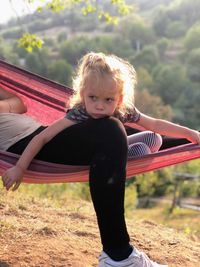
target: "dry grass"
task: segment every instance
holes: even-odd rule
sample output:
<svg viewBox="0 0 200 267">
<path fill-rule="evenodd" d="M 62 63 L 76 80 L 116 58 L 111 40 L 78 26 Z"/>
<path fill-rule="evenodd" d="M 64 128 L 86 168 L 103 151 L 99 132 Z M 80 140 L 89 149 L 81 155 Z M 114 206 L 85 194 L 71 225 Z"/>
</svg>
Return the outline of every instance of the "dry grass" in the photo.
<svg viewBox="0 0 200 267">
<path fill-rule="evenodd" d="M 200 212 L 198 211 L 193 210 L 189 209 L 185 209 L 177 207 L 173 212 L 172 214 L 169 214 L 169 211 L 170 205 L 162 201 L 152 208 L 146 209 L 138 209 L 134 211 L 133 212 L 133 216 L 138 219 L 140 219 L 151 220 L 168 227 L 173 228 L 185 234 L 194 240 L 200 240 Z"/>
<path fill-rule="evenodd" d="M 97 266 L 98 256 L 101 250 L 101 247 L 95 214 L 91 203 L 86 201 L 74 199 L 71 197 L 62 198 L 61 202 L 51 199 L 37 197 L 33 194 L 26 193 L 22 190 L 15 193 L 7 193 L 0 189 L 0 266 L 3 267 L 62 267 L 86 267 Z M 144 251 L 154 260 L 163 263 L 167 263 L 172 267 L 184 266 L 189 267 L 197 267 L 200 260 L 200 243 L 192 240 L 172 229 L 164 227 L 150 220 L 133 219 L 127 219 L 128 227 L 132 243 L 139 249 Z"/>
</svg>

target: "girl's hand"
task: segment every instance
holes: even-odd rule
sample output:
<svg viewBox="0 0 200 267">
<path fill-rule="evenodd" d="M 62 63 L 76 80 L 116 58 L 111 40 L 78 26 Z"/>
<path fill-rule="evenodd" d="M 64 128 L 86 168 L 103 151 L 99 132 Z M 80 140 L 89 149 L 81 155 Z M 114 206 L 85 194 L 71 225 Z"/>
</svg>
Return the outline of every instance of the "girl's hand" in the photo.
<svg viewBox="0 0 200 267">
<path fill-rule="evenodd" d="M 190 130 L 189 134 L 187 138 L 187 139 L 193 143 L 195 143 L 200 144 L 200 132 L 199 132 L 195 130 Z"/>
<path fill-rule="evenodd" d="M 13 191 L 17 190 L 21 183 L 23 178 L 24 172 L 20 167 L 16 165 L 16 166 L 13 167 L 7 170 L 2 176 L 3 184 L 5 188 L 6 186 L 6 190 L 8 190 L 13 186 L 12 192 Z"/>
</svg>

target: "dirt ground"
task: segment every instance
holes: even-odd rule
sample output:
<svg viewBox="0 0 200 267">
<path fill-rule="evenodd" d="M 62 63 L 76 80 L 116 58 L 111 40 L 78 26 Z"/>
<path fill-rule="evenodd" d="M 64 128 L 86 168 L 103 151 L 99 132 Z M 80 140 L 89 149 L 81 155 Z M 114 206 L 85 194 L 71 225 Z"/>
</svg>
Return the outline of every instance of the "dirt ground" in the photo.
<svg viewBox="0 0 200 267">
<path fill-rule="evenodd" d="M 86 267 L 97 266 L 98 258 L 101 248 L 96 220 L 92 205 L 88 202 L 74 200 L 60 205 L 52 205 L 48 202 L 35 200 L 34 198 L 24 203 L 19 201 L 14 204 L 8 201 L 4 197 L 4 202 L 0 201 L 0 267 Z M 196 267 L 200 266 L 200 242 L 197 240 L 192 240 L 172 229 L 167 228 L 150 221 L 136 221 L 132 220 L 127 220 L 128 228 L 131 238 L 131 242 L 140 250 L 146 252 L 148 256 L 159 263 L 167 264 L 171 267 Z"/>
</svg>

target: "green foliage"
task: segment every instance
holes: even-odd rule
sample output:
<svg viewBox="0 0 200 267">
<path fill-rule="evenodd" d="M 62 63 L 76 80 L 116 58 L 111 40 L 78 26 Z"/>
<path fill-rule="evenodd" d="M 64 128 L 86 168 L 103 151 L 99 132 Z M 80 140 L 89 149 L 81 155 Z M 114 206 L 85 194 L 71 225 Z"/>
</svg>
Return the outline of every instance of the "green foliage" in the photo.
<svg viewBox="0 0 200 267">
<path fill-rule="evenodd" d="M 71 65 L 64 60 L 58 60 L 58 61 L 51 63 L 49 67 L 48 66 L 48 71 L 47 75 L 52 79 L 63 84 L 70 86 L 71 82 L 71 78 L 73 70 L 72 69 Z"/>
<path fill-rule="evenodd" d="M 19 61 L 17 56 L 15 52 L 14 54 L 13 47 L 5 42 L 3 38 L 0 37 L 0 58 L 7 60 L 17 65 L 18 63 L 19 65 Z"/>
<path fill-rule="evenodd" d="M 195 24 L 198 20 L 199 22 L 200 12 L 200 2 L 197 0 L 185 0 L 177 1 L 175 0 L 170 7 L 168 12 L 171 19 L 172 18 L 174 21 L 179 20 L 184 25 L 188 28 Z M 189 13 L 189 17 L 188 15 Z"/>
<path fill-rule="evenodd" d="M 200 50 L 200 43 L 198 49 L 194 49 L 191 51 L 190 51 L 186 60 L 187 72 L 189 79 L 195 82 L 200 82 Z"/>
<path fill-rule="evenodd" d="M 75 8 L 79 8 L 83 15 L 87 16 L 89 13 L 93 13 L 95 12 L 100 19 L 104 18 L 107 23 L 114 23 L 114 24 L 118 23 L 118 17 L 112 15 L 111 12 L 105 11 L 103 3 L 99 3 L 98 0 L 51 0 L 47 3 L 46 8 L 49 9 L 54 12 L 60 12 L 66 9 Z M 109 1 L 111 5 L 115 6 L 118 14 L 123 15 L 125 15 L 129 13 L 131 9 L 131 6 L 127 5 L 125 1 L 126 0 L 112 0 L 110 1 Z M 37 10 L 41 12 L 44 9 L 40 6 Z"/>
<path fill-rule="evenodd" d="M 164 6 L 160 6 L 157 11 L 155 15 L 153 23 L 153 27 L 155 31 L 155 32 L 158 36 L 162 36 L 165 37 L 166 35 L 166 31 L 168 23 L 169 25 L 170 20 L 166 13 L 166 9 L 167 10 Z"/>
<path fill-rule="evenodd" d="M 197 196 L 199 191 L 200 183 L 200 182 L 196 180 L 194 181 L 184 181 L 181 188 L 181 196 L 184 197 L 195 197 Z"/>
<path fill-rule="evenodd" d="M 4 31 L 6 32 L 2 33 L 2 37 L 6 39 L 10 38 L 13 39 L 20 38 L 22 36 L 23 32 L 23 30 L 18 28 L 15 28 L 15 29 Z"/>
<path fill-rule="evenodd" d="M 125 208 L 126 216 L 127 216 L 131 215 L 134 209 L 136 208 L 138 200 L 137 197 L 137 192 L 136 185 L 133 183 L 129 184 L 126 188 L 125 195 Z"/>
<path fill-rule="evenodd" d="M 196 24 L 198 25 L 195 25 L 188 31 L 184 41 L 185 47 L 186 47 L 188 51 L 189 50 L 195 49 L 200 47 L 200 24 Z"/>
<path fill-rule="evenodd" d="M 66 40 L 67 39 L 67 35 L 66 31 L 62 31 L 59 35 L 58 34 L 57 41 L 60 43 Z"/>
<path fill-rule="evenodd" d="M 71 4 L 71 1 L 56 0 L 52 0 L 48 2 L 46 7 L 54 12 L 59 12 L 65 9 L 65 8 L 69 8 Z M 73 1 L 76 2 L 80 2 L 78 1 Z M 40 10 L 41 12 L 41 7 Z"/>
<path fill-rule="evenodd" d="M 199 20 L 200 14 L 200 2 L 195 0 L 191 1 L 192 0 L 184 0 L 176 1 L 176 0 L 171 2 L 173 3 L 167 7 L 165 6 L 159 6 L 156 13 L 154 21 L 153 26 L 157 35 L 172 38 L 180 36 L 182 36 L 185 34 L 187 29 L 193 25 Z"/>
<path fill-rule="evenodd" d="M 158 52 L 156 48 L 157 47 L 151 46 L 145 46 L 144 48 L 131 59 L 131 63 L 133 63 L 136 67 L 136 68 L 140 67 L 144 67 L 145 68 L 151 73 L 154 66 L 158 65 L 159 61 L 159 57 Z"/>
<path fill-rule="evenodd" d="M 73 65 L 76 65 L 78 59 L 80 59 L 83 54 L 84 54 L 90 49 L 91 43 L 89 39 L 85 37 L 78 37 L 73 39 L 72 39 L 62 43 L 60 47 L 60 51 L 59 51 L 62 58 L 67 59 L 68 62 Z"/>
<path fill-rule="evenodd" d="M 60 12 L 66 9 L 76 8 L 80 9 L 80 10 L 84 16 L 86 16 L 91 13 L 95 12 L 98 18 L 101 19 L 103 18 L 106 22 L 107 23 L 118 24 L 118 16 L 113 16 L 110 11 L 104 10 L 104 5 L 98 3 L 98 0 L 49 0 L 45 6 L 45 7 L 39 5 L 37 10 L 38 12 L 42 12 L 45 8 L 52 11 L 53 12 Z M 29 32 L 25 33 L 24 33 L 22 37 L 18 40 L 19 46 L 24 47 L 26 51 L 30 53 L 32 52 L 34 47 L 41 48 L 43 44 L 43 43 L 42 39 L 41 39 L 34 34 L 30 34 Z M 127 5 L 125 1 L 126 0 L 111 0 L 110 3 L 111 5 L 116 7 L 117 13 L 120 15 L 126 15 L 130 12 L 131 8 L 131 6 Z M 43 29 L 49 28 L 48 27 L 48 26 L 45 22 L 41 21 L 37 21 L 37 28 L 38 26 L 41 30 L 41 25 Z M 32 3 L 36 1 L 32 0 L 29 2 Z M 41 4 L 42 3 L 44 2 L 41 0 Z M 34 28 L 36 27 L 35 23 Z"/>
<path fill-rule="evenodd" d="M 148 90 L 149 89 L 153 87 L 154 83 L 152 75 L 150 74 L 148 70 L 143 67 L 140 67 L 136 69 L 137 73 L 137 77 L 138 81 L 137 88 L 141 90 L 146 89 Z"/>
<path fill-rule="evenodd" d="M 186 75 L 185 68 L 182 66 L 178 64 L 173 65 L 167 64 L 168 65 L 160 64 L 155 67 L 153 71 L 153 75 L 155 82 L 155 89 L 154 93 L 160 95 L 165 104 L 169 104 L 173 106 L 175 105 L 175 103 L 182 93 L 183 92 L 186 85 Z"/>
<path fill-rule="evenodd" d="M 26 66 L 28 70 L 39 74 L 43 76 L 47 76 L 47 71 L 48 67 L 50 64 L 50 60 L 48 56 L 49 51 L 48 50 L 47 48 L 39 50 L 35 50 L 34 52 L 26 54 L 25 61 Z"/>
<path fill-rule="evenodd" d="M 138 6 L 139 6 L 139 8 L 143 11 L 147 11 L 152 10 L 154 11 L 157 7 L 162 5 L 165 6 L 169 6 L 170 3 L 174 1 L 175 0 L 150 0 L 152 1 L 146 0 L 134 0 L 134 4 Z"/>
<path fill-rule="evenodd" d="M 194 128 L 199 129 L 200 127 L 200 123 L 199 119 L 200 115 L 199 105 L 200 97 L 200 90 L 199 85 L 197 82 L 195 86 L 195 84 L 188 81 L 186 81 L 185 85 L 182 92 L 180 94 L 175 103 L 173 103 L 175 114 L 174 118 L 176 122 L 178 122 L 183 125 L 188 125 L 186 126 Z"/>
<path fill-rule="evenodd" d="M 155 191 L 156 184 L 158 180 L 158 176 L 157 173 L 151 172 L 147 173 L 145 173 L 137 176 L 137 182 L 138 192 L 140 197 L 146 197 L 146 196 L 150 197 L 154 195 Z"/>
<path fill-rule="evenodd" d="M 199 196 L 200 183 L 200 179 L 199 175 L 200 171 L 200 160 L 198 159 L 196 160 L 190 161 L 183 164 L 178 164 L 180 165 L 173 166 L 172 170 L 172 174 L 174 173 L 183 174 L 183 176 L 180 176 L 178 182 L 179 180 L 180 185 L 179 186 L 179 193 L 182 198 L 187 197 L 195 197 Z M 191 175 L 191 178 L 186 179 L 184 178 L 184 174 Z M 172 181 L 174 185 L 176 181 L 176 176 L 175 175 L 173 180 Z M 197 177 L 194 179 L 192 179 L 192 176 Z"/>
<path fill-rule="evenodd" d="M 18 43 L 20 47 L 24 47 L 27 52 L 32 52 L 33 50 L 33 48 L 41 48 L 43 44 L 43 41 L 38 37 L 34 34 L 26 33 L 24 33 L 22 37 L 18 40 Z"/>
<path fill-rule="evenodd" d="M 180 21 L 172 21 L 174 22 L 169 22 L 169 23 L 166 28 L 166 37 L 171 39 L 173 38 L 177 38 L 182 36 L 186 33 L 187 27 Z"/>
<path fill-rule="evenodd" d="M 133 48 L 138 51 L 139 50 L 147 44 L 151 44 L 154 40 L 154 34 L 152 30 L 141 17 L 135 14 L 131 14 L 130 16 L 127 16 L 122 19 L 121 20 L 119 25 L 116 29 L 115 27 L 116 32 L 119 32 L 124 40 L 130 40 L 131 43 Z"/>
<path fill-rule="evenodd" d="M 79 36 L 66 41 L 61 44 L 60 49 L 60 54 L 62 58 L 67 59 L 68 62 L 74 66 L 75 65 L 76 65 L 78 60 L 86 53 L 92 51 L 96 52 L 113 53 L 120 56 L 126 56 L 130 53 L 134 53 L 131 47 L 129 42 L 126 41 L 122 43 L 120 47 L 117 45 L 113 47 L 113 43 L 119 43 L 121 39 L 112 35 L 105 35 L 101 34 L 96 37 L 92 38 L 91 37 Z"/>
<path fill-rule="evenodd" d="M 28 26 L 30 32 L 34 32 L 43 31 L 49 29 L 51 26 L 51 22 L 50 24 L 48 20 L 38 19 L 39 20 L 32 22 L 34 23 L 29 24 L 29 28 Z"/>
<path fill-rule="evenodd" d="M 66 202 L 67 199 L 81 199 L 89 201 L 91 200 L 90 195 L 90 193 L 88 183 L 67 183 L 63 184 L 44 184 L 40 185 L 30 184 L 22 184 L 18 190 L 19 194 L 24 194 L 28 195 L 29 194 L 37 198 L 38 197 L 44 199 L 54 200 L 56 202 L 60 203 L 60 206 L 61 205 Z"/>
<path fill-rule="evenodd" d="M 200 160 L 197 159 L 197 160 L 190 161 L 186 163 L 174 166 L 174 170 L 172 171 L 179 173 L 189 173 L 193 175 L 197 175 L 197 177 L 200 173 Z"/>
<path fill-rule="evenodd" d="M 166 38 L 162 38 L 158 40 L 156 44 L 158 50 L 159 56 L 162 60 L 163 59 L 165 55 L 165 53 L 167 50 L 170 44 L 170 41 Z"/>
<path fill-rule="evenodd" d="M 171 107 L 168 105 L 164 105 L 163 101 L 162 100 L 158 95 L 154 95 L 150 94 L 148 90 L 144 89 L 146 90 L 138 91 L 136 93 L 136 105 L 139 109 L 139 110 L 145 114 L 146 114 L 159 118 L 170 120 L 172 120 L 173 114 Z"/>
</svg>

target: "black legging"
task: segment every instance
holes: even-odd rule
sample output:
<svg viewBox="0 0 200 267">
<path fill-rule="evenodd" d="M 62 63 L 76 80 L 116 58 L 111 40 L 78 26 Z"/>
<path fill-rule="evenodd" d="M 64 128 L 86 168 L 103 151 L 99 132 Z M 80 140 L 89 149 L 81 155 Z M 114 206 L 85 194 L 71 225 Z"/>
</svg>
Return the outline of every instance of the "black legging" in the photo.
<svg viewBox="0 0 200 267">
<path fill-rule="evenodd" d="M 89 178 L 90 191 L 97 218 L 103 249 L 109 256 L 115 260 L 122 260 L 128 257 L 132 250 L 129 244 L 129 237 L 126 226 L 124 215 L 124 199 L 127 153 L 127 136 L 124 127 L 120 121 L 111 117 L 96 120 L 92 119 L 82 123 L 74 125 L 62 131 L 43 147 L 36 157 L 38 159 L 50 162 L 77 165 L 90 165 Z M 34 135 L 43 130 L 44 126 L 36 131 L 36 132 L 20 141 L 11 147 L 8 151 L 21 154 Z"/>
</svg>

